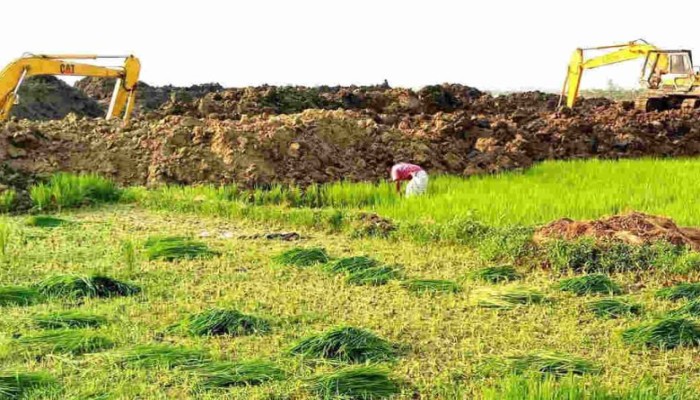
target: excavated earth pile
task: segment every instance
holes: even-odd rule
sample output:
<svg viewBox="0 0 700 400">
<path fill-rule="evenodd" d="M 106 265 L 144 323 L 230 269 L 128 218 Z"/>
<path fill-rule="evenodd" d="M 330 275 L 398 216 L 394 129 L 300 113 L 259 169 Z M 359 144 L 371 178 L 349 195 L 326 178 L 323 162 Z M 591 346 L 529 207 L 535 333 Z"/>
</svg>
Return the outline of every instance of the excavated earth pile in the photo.
<svg viewBox="0 0 700 400">
<path fill-rule="evenodd" d="M 123 127 L 120 122 L 71 116 L 62 120 L 48 121 L 15 120 L 0 124 L 0 183 L 12 186 L 17 176 L 40 177 L 58 171 L 102 173 L 124 184 L 195 183 L 236 183 L 243 186 L 265 185 L 274 182 L 304 184 L 342 179 L 373 180 L 386 178 L 388 169 L 394 162 L 409 161 L 423 165 L 429 172 L 468 175 L 523 168 L 541 160 L 595 157 L 683 156 L 700 155 L 700 112 L 671 111 L 647 113 L 632 110 L 629 103 L 617 103 L 604 99 L 585 100 L 572 112 L 556 115 L 558 96 L 535 91 L 494 97 L 471 87 L 446 84 L 426 87 L 418 91 L 380 86 L 358 87 L 262 87 L 222 90 L 214 86 L 170 93 L 166 101 L 162 95 L 150 97 L 142 86 L 142 98 L 160 106 L 150 112 L 144 106 L 128 126 Z M 83 80 L 81 85 L 95 100 L 104 102 L 111 90 L 108 84 Z"/>
</svg>

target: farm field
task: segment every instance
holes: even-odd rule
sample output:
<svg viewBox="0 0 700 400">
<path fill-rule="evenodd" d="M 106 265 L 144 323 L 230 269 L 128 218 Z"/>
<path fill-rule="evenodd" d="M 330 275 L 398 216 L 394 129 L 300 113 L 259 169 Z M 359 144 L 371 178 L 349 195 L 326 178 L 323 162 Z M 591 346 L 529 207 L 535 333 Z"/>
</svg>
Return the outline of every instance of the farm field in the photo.
<svg viewBox="0 0 700 400">
<path fill-rule="evenodd" d="M 696 159 L 548 162 L 521 173 L 472 178 L 436 177 L 427 196 L 414 199 L 397 199 L 388 185 L 338 184 L 301 189 L 276 187 L 254 192 L 204 186 L 119 190 L 100 179 L 63 176 L 31 191 L 34 206 L 57 220 L 34 214 L 7 215 L 0 226 L 3 269 L 0 275 L 1 396 L 32 399 L 95 398 L 311 399 L 315 398 L 496 399 L 697 399 L 699 327 L 696 323 L 698 290 L 696 283 L 700 264 L 694 252 L 668 245 L 594 247 L 588 241 L 534 245 L 530 239 L 538 226 L 562 217 L 588 219 L 633 210 L 671 217 L 681 225 L 700 225 L 693 210 L 698 187 L 692 178 L 700 163 Z M 87 198 L 95 205 L 76 209 Z M 293 231 L 300 235 L 273 235 Z"/>
</svg>

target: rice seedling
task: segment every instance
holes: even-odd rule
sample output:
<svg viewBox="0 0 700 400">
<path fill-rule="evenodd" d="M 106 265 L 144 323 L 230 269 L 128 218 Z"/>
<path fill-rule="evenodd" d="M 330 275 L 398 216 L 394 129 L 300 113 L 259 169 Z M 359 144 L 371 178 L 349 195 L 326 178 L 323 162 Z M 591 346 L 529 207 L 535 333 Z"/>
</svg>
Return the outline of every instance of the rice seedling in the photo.
<svg viewBox="0 0 700 400">
<path fill-rule="evenodd" d="M 416 293 L 457 293 L 462 290 L 461 286 L 455 282 L 447 280 L 437 280 L 415 279 L 401 282 L 401 286 L 410 291 Z"/>
<path fill-rule="evenodd" d="M 28 226 L 44 228 L 53 228 L 58 227 L 69 222 L 60 218 L 44 215 L 36 215 L 28 218 L 26 223 Z"/>
<path fill-rule="evenodd" d="M 164 344 L 149 344 L 145 345 L 139 345 L 118 353 L 117 354 L 118 359 L 122 362 L 130 365 L 145 368 L 151 368 L 158 367 L 171 368 L 183 366 L 190 367 L 201 366 L 209 360 L 209 355 L 202 350 Z"/>
<path fill-rule="evenodd" d="M 674 310 L 669 313 L 671 315 L 679 316 L 700 317 L 700 299 L 696 299 L 690 301 L 684 305 Z"/>
<path fill-rule="evenodd" d="M 82 328 L 94 328 L 107 324 L 107 319 L 103 316 L 85 313 L 78 311 L 66 311 L 62 312 L 57 312 L 33 316 L 33 322 L 41 328 L 48 329 L 59 329 Z"/>
<path fill-rule="evenodd" d="M 200 380 L 202 387 L 208 389 L 245 385 L 257 385 L 272 381 L 281 380 L 286 377 L 286 373 L 275 364 L 271 362 L 265 361 L 254 360 L 252 361 L 228 362 L 217 362 L 202 366 L 196 370 L 195 374 Z"/>
<path fill-rule="evenodd" d="M 547 299 L 543 294 L 534 290 L 522 288 L 514 288 L 499 292 L 489 292 L 485 297 L 478 300 L 477 306 L 484 308 L 488 308 L 508 310 L 519 306 L 544 303 Z"/>
<path fill-rule="evenodd" d="M 522 278 L 522 275 L 515 270 L 515 268 L 510 265 L 501 265 L 499 266 L 495 266 L 483 268 L 472 272 L 469 276 L 471 279 L 478 280 L 490 283 L 497 283 L 514 281 Z"/>
<path fill-rule="evenodd" d="M 20 347 L 28 351 L 39 352 L 43 354 L 52 353 L 68 353 L 76 355 L 100 351 L 114 346 L 114 342 L 110 339 L 90 329 L 77 330 L 67 329 L 40 333 L 28 336 L 23 336 L 15 340 Z"/>
<path fill-rule="evenodd" d="M 16 190 L 9 188 L 11 189 L 6 189 L 0 192 L 0 212 L 7 213 L 13 210 L 15 205 L 16 197 Z"/>
<path fill-rule="evenodd" d="M 400 392 L 400 386 L 390 377 L 390 373 L 387 369 L 371 365 L 359 366 L 346 367 L 330 373 L 317 376 L 310 380 L 310 389 L 321 398 L 326 399 L 337 399 L 335 398 L 366 400 L 371 399 L 386 399 Z"/>
<path fill-rule="evenodd" d="M 38 291 L 32 288 L 17 286 L 9 286 L 5 287 L 0 287 L 0 306 L 26 306 L 34 304 L 38 302 L 40 297 Z"/>
<path fill-rule="evenodd" d="M 640 304 L 632 303 L 624 300 L 612 298 L 603 299 L 592 301 L 586 304 L 586 309 L 601 318 L 619 318 L 627 316 L 639 315 L 642 311 L 642 307 Z"/>
<path fill-rule="evenodd" d="M 339 259 L 329 264 L 326 269 L 330 272 L 335 273 L 348 273 L 353 274 L 367 269 L 376 267 L 381 264 L 376 260 L 366 256 L 354 256 Z"/>
<path fill-rule="evenodd" d="M 306 267 L 314 265 L 327 263 L 330 259 L 324 248 L 301 248 L 297 247 L 286 251 L 274 257 L 273 261 L 283 265 L 288 265 L 300 267 Z"/>
<path fill-rule="evenodd" d="M 187 332 L 192 335 L 202 336 L 207 335 L 226 335 L 239 336 L 266 333 L 270 331 L 270 325 L 267 320 L 253 316 L 244 314 L 235 309 L 226 309 L 214 308 L 191 316 L 186 319 L 179 325 Z"/>
<path fill-rule="evenodd" d="M 675 301 L 676 300 L 685 299 L 692 300 L 700 298 L 700 283 L 680 283 L 678 285 L 661 289 L 656 292 L 656 297 L 662 299 Z"/>
<path fill-rule="evenodd" d="M 693 346 L 698 346 L 700 343 L 700 326 L 694 321 L 684 317 L 670 316 L 651 322 L 625 330 L 622 334 L 623 341 L 631 345 L 635 345 L 665 349 L 670 349 L 678 347 Z"/>
<path fill-rule="evenodd" d="M 385 361 L 397 357 L 397 350 L 394 345 L 369 331 L 358 328 L 341 326 L 316 335 L 310 336 L 300 341 L 289 350 L 291 354 L 314 358 L 322 358 L 355 363 Z"/>
<path fill-rule="evenodd" d="M 17 399 L 22 398 L 25 394 L 31 390 L 42 387 L 54 385 L 56 382 L 50 375 L 43 373 L 32 373 L 10 372 L 0 372 L 0 399 Z"/>
<path fill-rule="evenodd" d="M 555 376 L 594 374 L 600 373 L 600 368 L 593 363 L 585 359 L 565 353 L 555 352 L 536 352 L 525 355 L 510 357 L 507 361 L 510 368 L 514 373 L 519 374 L 533 373 L 548 374 Z"/>
<path fill-rule="evenodd" d="M 80 275 L 57 275 L 48 278 L 40 282 L 37 286 L 38 291 L 45 296 L 56 297 L 105 297 L 128 296 L 136 294 L 140 292 L 140 288 L 135 285 L 117 280 L 110 277 L 99 275 L 86 276 Z"/>
<path fill-rule="evenodd" d="M 391 266 L 377 266 L 354 272 L 346 277 L 346 282 L 355 285 L 367 285 L 378 286 L 387 284 L 391 279 L 400 279 L 402 276 L 402 271 L 399 267 Z"/>
<path fill-rule="evenodd" d="M 571 278 L 560 281 L 558 286 L 560 290 L 573 293 L 578 296 L 581 296 L 593 294 L 608 294 L 612 295 L 621 293 L 621 288 L 606 275 L 602 274 L 591 274 L 578 277 Z"/>
<path fill-rule="evenodd" d="M 54 208 L 61 209 L 75 207 L 91 204 L 118 201 L 121 193 L 114 182 L 94 174 L 85 174 L 77 175 L 65 173 L 59 173 L 52 176 L 48 183 L 43 183 L 30 187 L 30 197 L 36 208 L 42 210 Z"/>
<path fill-rule="evenodd" d="M 193 240 L 189 238 L 171 236 L 173 237 L 153 237 L 148 239 L 144 245 L 148 260 L 156 260 L 173 261 L 183 259 L 187 259 L 208 258 L 219 254 L 209 249 L 205 243 Z"/>
<path fill-rule="evenodd" d="M 45 210 L 49 208 L 51 204 L 52 192 L 49 186 L 43 183 L 41 183 L 30 187 L 29 191 L 31 200 L 33 205 L 39 210 Z"/>
</svg>

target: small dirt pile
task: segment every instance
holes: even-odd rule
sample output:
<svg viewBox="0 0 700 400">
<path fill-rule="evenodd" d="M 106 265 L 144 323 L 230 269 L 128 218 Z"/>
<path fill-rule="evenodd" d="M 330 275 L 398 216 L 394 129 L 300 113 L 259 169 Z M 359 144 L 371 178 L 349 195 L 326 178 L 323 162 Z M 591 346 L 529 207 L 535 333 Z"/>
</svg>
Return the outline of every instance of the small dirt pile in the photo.
<svg viewBox="0 0 700 400">
<path fill-rule="evenodd" d="M 671 219 L 637 212 L 623 215 L 617 215 L 603 219 L 588 221 L 576 221 L 566 218 L 555 221 L 539 229 L 534 236 L 534 241 L 540 243 L 555 239 L 572 240 L 587 237 L 605 240 L 615 240 L 634 245 L 650 244 L 659 241 L 663 241 L 680 246 L 687 246 L 696 251 L 700 250 L 700 229 L 678 227 Z"/>
<path fill-rule="evenodd" d="M 20 99 L 19 103 L 12 108 L 12 115 L 21 119 L 43 120 L 60 119 L 72 113 L 82 116 L 95 117 L 103 116 L 105 111 L 98 103 L 65 82 L 53 76 L 35 76 L 25 80 L 18 93 Z"/>
</svg>

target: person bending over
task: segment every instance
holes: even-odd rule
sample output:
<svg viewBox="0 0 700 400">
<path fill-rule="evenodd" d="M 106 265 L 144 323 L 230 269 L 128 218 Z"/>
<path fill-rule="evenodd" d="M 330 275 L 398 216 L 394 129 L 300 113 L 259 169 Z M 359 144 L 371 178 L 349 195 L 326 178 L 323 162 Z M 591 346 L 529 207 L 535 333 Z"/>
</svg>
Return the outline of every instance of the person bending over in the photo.
<svg viewBox="0 0 700 400">
<path fill-rule="evenodd" d="M 407 163 L 400 163 L 395 165 L 391 169 L 391 180 L 396 182 L 396 187 L 397 193 L 401 194 L 401 182 L 405 181 L 409 181 L 406 187 L 405 196 L 409 197 L 422 194 L 427 190 L 428 182 L 428 175 L 421 166 Z"/>
</svg>

